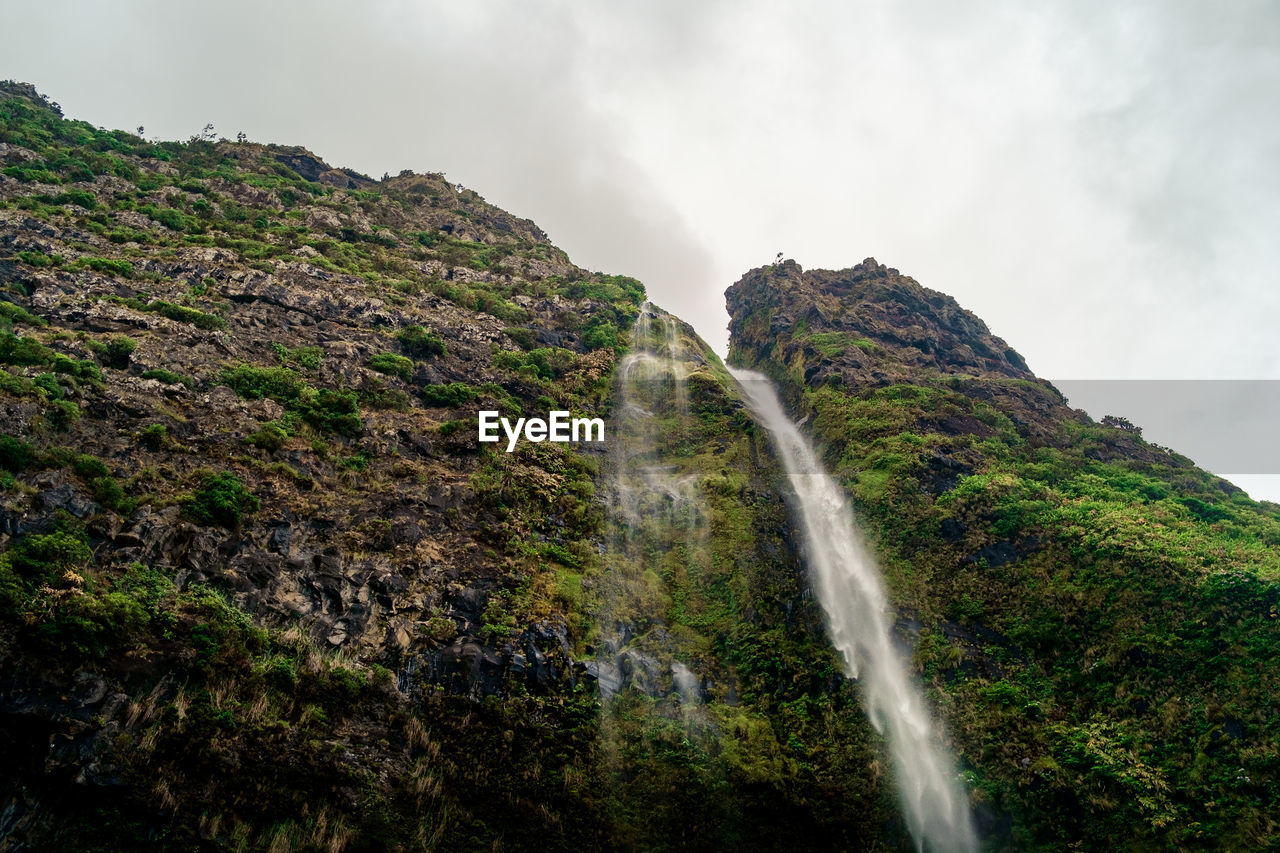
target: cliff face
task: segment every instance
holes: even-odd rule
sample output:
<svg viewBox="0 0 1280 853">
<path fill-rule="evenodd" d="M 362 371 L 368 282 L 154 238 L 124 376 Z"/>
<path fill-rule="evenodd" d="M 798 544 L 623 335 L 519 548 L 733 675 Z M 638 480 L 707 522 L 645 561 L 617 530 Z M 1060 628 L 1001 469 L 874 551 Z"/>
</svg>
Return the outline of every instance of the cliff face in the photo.
<svg viewBox="0 0 1280 853">
<path fill-rule="evenodd" d="M 616 347 L 644 294 L 639 282 L 580 271 L 536 227 L 433 175 L 405 174 L 380 182 L 330 167 L 303 149 L 207 140 L 158 144 L 64 119 L 27 86 L 0 91 L 0 363 L 4 479 L 0 581 L 5 606 L 1 713 L 8 843 L 125 850 L 159 837 L 181 846 L 387 847 L 464 839 L 506 810 L 517 827 L 544 803 L 557 820 L 583 792 L 544 793 L 535 773 L 591 764 L 595 718 L 581 690 L 582 611 L 564 588 L 600 533 L 603 511 L 590 498 L 601 449 L 525 443 L 510 455 L 477 445 L 475 411 L 567 409 L 588 417 L 606 413 Z M 608 835 L 587 818 L 558 832 L 592 839 Z"/>
<path fill-rule="evenodd" d="M 667 341 L 634 332 L 644 289 L 636 280 L 580 270 L 535 226 L 434 175 L 403 174 L 379 181 L 328 165 L 304 149 L 204 139 L 161 144 L 67 119 L 28 85 L 0 85 L 0 650 L 0 844 L 38 849 L 612 849 L 848 849 L 902 837 L 876 763 L 876 743 L 827 645 L 791 545 L 774 464 L 716 357 L 681 323 Z M 661 425 L 644 446 L 617 447 L 618 358 L 635 346 L 680 353 L 645 415 Z M 478 409 L 514 418 L 560 409 L 607 420 L 604 445 L 519 442 L 513 454 L 476 440 Z M 625 472 L 678 483 L 679 512 L 659 488 L 641 520 L 618 515 Z M 675 522 L 696 506 L 694 529 Z"/>
<path fill-rule="evenodd" d="M 82 850 L 893 849 L 905 843 L 881 749 L 829 647 L 790 532 L 777 465 L 721 364 L 688 327 L 650 306 L 638 281 L 580 270 L 535 226 L 432 174 L 374 179 L 328 165 L 305 149 L 204 139 L 159 144 L 66 119 L 30 86 L 0 83 L 0 760 L 0 846 Z M 1275 845 L 1277 643 L 1280 518 L 1133 431 L 1093 424 L 956 302 L 870 260 L 846 272 L 804 271 L 791 262 L 752 271 L 730 290 L 734 361 L 770 374 L 825 448 L 826 461 L 853 498 L 885 567 L 903 634 L 951 731 L 985 832 L 996 849 L 1061 849 L 1072 845 L 1250 849 Z M 603 445 L 519 442 L 513 454 L 475 440 L 478 409 L 514 418 L 564 409 L 609 425 Z"/>
<path fill-rule="evenodd" d="M 1147 444 L 1126 424 L 1100 425 L 1070 407 L 1050 384 L 1033 376 L 1021 358 L 953 300 L 869 259 L 846 271 L 804 271 L 791 261 L 749 272 L 726 293 L 732 316 L 730 361 L 764 371 L 780 381 L 797 417 L 806 416 L 831 468 L 852 498 L 886 572 L 903 632 L 952 736 L 996 849 L 1092 849 L 1118 843 L 1138 849 L 1245 849 L 1277 844 L 1277 825 L 1266 815 L 1279 794 L 1275 769 L 1280 720 L 1269 699 L 1280 686 L 1275 631 L 1280 595 L 1280 508 L 1251 501 L 1239 490 L 1165 449 Z"/>
<path fill-rule="evenodd" d="M 910 278 L 869 258 L 854 267 L 842 271 L 804 270 L 792 260 L 751 271 L 726 293 L 735 345 L 785 363 L 802 358 L 808 365 L 805 382 L 817 385 L 833 375 L 854 383 L 886 382 L 927 371 L 947 375 L 1034 379 L 1022 358 L 1002 340 L 990 334 L 985 324 L 946 295 L 923 287 Z"/>
</svg>

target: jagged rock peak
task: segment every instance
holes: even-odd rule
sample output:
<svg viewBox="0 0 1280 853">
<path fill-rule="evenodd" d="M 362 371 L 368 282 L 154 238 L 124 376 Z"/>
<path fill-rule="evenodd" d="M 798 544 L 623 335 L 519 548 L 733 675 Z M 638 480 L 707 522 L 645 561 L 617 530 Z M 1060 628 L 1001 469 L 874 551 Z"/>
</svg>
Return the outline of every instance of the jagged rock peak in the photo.
<svg viewBox="0 0 1280 853">
<path fill-rule="evenodd" d="M 781 345 L 784 349 L 815 350 L 827 361 L 842 362 L 844 367 L 881 382 L 902 371 L 936 370 L 940 374 L 1034 379 L 1023 358 L 999 337 L 993 336 L 985 323 L 946 294 L 923 287 L 917 281 L 869 257 L 855 266 L 841 270 L 805 270 L 791 259 L 749 271 L 726 291 L 734 347 L 750 361 L 757 361 Z"/>
</svg>

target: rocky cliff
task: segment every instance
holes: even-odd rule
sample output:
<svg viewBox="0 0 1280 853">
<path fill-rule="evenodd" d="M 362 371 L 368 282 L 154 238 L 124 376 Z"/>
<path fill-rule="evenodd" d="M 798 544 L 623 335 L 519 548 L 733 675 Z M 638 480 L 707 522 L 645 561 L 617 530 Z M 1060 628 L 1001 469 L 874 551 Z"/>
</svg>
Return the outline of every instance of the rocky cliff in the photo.
<svg viewBox="0 0 1280 853">
<path fill-rule="evenodd" d="M 777 463 L 724 368 L 687 325 L 646 303 L 639 281 L 579 269 L 534 225 L 433 174 L 372 178 L 331 166 L 303 148 L 201 138 L 159 143 L 69 120 L 29 85 L 0 83 L 0 758 L 0 846 L 17 850 L 790 850 L 909 849 L 883 751 L 829 645 L 792 536 Z M 1095 425 L 956 302 L 870 260 L 846 271 L 805 271 L 791 261 L 752 271 L 730 290 L 734 361 L 774 376 L 856 505 L 886 572 L 902 637 L 948 727 L 990 849 L 1254 849 L 1276 844 L 1277 626 L 1280 516 L 1120 423 Z M 515 417 L 562 409 L 607 422 L 603 444 L 519 443 L 510 454 L 475 437 L 480 408 Z"/>
<path fill-rule="evenodd" d="M 730 361 L 764 371 L 781 383 L 797 417 L 807 417 L 829 465 L 851 495 L 885 569 L 903 633 L 913 641 L 916 661 L 951 731 L 992 849 L 1261 849 L 1278 843 L 1274 811 L 1280 720 L 1269 700 L 1280 686 L 1276 638 L 1280 585 L 1280 507 L 1258 503 L 1167 449 L 1147 444 L 1126 421 L 1095 423 L 1032 373 L 1018 355 L 954 300 L 870 259 L 848 270 L 803 270 L 792 261 L 750 271 L 727 291 L 732 333 Z"/>
<path fill-rule="evenodd" d="M 905 835 L 880 776 L 876 742 L 829 649 L 795 554 L 767 443 L 750 422 L 722 365 L 688 327 L 647 307 L 638 281 L 580 270 L 537 228 L 436 175 L 403 174 L 375 181 L 296 148 L 199 138 L 163 144 L 69 120 L 29 85 L 0 85 L 0 610 L 0 843 L 8 849 L 132 850 L 848 849 L 898 843 Z M 476 441 L 478 409 L 513 417 L 562 409 L 608 422 L 604 444 L 519 443 L 514 453 Z M 670 365 L 647 392 L 645 441 L 618 446 L 621 355 L 659 350 Z M 644 495 L 645 513 L 629 517 L 624 496 Z"/>
</svg>

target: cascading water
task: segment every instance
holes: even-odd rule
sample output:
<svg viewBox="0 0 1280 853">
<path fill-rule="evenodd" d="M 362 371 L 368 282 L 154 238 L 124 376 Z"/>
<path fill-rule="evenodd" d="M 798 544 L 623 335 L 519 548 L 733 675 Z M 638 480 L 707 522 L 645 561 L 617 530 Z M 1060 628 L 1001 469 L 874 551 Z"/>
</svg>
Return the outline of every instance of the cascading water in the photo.
<svg viewBox="0 0 1280 853">
<path fill-rule="evenodd" d="M 687 365 L 676 319 L 645 302 L 634 325 L 632 352 L 619 365 L 620 405 L 614 428 L 611 514 L 615 518 L 600 585 L 598 618 L 602 628 L 596 658 L 587 667 L 597 678 L 601 697 L 607 701 L 629 683 L 651 696 L 677 696 L 681 708 L 688 709 L 701 705 L 701 682 L 691 668 L 677 659 L 682 653 L 662 624 L 665 613 L 652 581 L 662 571 L 661 560 L 669 555 L 692 567 L 705 559 L 707 522 L 705 506 L 694 475 L 680 470 L 670 459 L 670 445 L 685 430 L 688 416 Z"/>
<path fill-rule="evenodd" d="M 919 686 L 909 677 L 903 660 L 894 648 L 886 613 L 887 603 L 879 571 L 855 532 L 852 514 L 840 489 L 826 473 L 808 441 L 783 410 L 770 379 L 755 372 L 732 369 L 757 420 L 769 430 L 788 477 L 803 526 L 806 549 L 805 558 L 826 616 L 833 644 L 842 655 L 848 675 L 859 680 L 867 713 L 874 727 L 887 736 L 905 819 L 919 850 L 934 853 L 966 853 L 978 849 L 966 797 L 950 757 L 938 739 Z"/>
</svg>

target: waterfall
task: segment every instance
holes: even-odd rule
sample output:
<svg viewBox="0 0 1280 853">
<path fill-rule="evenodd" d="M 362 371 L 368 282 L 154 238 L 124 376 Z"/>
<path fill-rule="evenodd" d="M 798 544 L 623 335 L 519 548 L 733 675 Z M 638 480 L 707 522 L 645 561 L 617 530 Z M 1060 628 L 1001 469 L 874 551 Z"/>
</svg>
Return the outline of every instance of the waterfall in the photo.
<svg viewBox="0 0 1280 853">
<path fill-rule="evenodd" d="M 596 677 L 601 698 L 607 702 L 628 684 L 651 696 L 673 696 L 685 711 L 701 704 L 700 680 L 688 663 L 677 659 L 685 654 L 664 626 L 666 611 L 654 586 L 664 558 L 679 557 L 689 569 L 707 559 L 707 512 L 695 472 L 680 470 L 670 450 L 688 427 L 687 357 L 676 318 L 644 302 L 634 326 L 632 351 L 619 364 L 619 405 L 614 427 L 610 511 L 614 521 L 600 584 L 598 616 L 601 632 L 594 660 L 587 662 L 588 670 Z"/>
<path fill-rule="evenodd" d="M 894 648 L 887 616 L 887 602 L 878 567 L 862 545 L 842 491 L 824 470 L 812 447 L 784 411 L 770 380 L 759 373 L 732 369 L 757 420 L 769 431 L 794 493 L 796 510 L 803 526 L 806 563 L 827 618 L 832 642 L 843 658 L 847 674 L 859 681 L 867 714 L 876 730 L 886 735 L 905 819 L 919 850 L 934 853 L 965 853 L 978 849 L 966 798 L 952 760 L 935 732 L 921 689 Z"/>
</svg>

